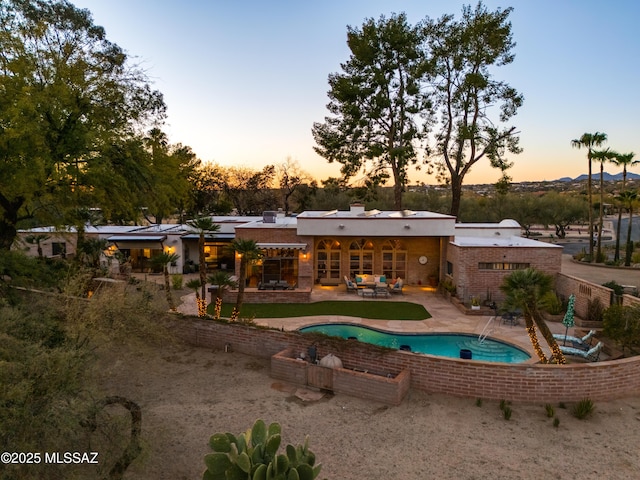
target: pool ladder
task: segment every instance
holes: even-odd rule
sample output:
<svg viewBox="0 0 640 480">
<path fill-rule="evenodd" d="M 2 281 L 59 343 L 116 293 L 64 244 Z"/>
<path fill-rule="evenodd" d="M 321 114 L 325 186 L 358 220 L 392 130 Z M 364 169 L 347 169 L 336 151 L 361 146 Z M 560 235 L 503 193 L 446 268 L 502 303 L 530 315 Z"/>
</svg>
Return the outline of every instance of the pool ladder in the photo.
<svg viewBox="0 0 640 480">
<path fill-rule="evenodd" d="M 495 316 L 491 316 L 478 338 L 479 343 L 482 344 L 487 337 L 489 335 L 492 333 L 495 325 L 494 324 L 497 317 L 497 315 L 493 315 Z"/>
</svg>

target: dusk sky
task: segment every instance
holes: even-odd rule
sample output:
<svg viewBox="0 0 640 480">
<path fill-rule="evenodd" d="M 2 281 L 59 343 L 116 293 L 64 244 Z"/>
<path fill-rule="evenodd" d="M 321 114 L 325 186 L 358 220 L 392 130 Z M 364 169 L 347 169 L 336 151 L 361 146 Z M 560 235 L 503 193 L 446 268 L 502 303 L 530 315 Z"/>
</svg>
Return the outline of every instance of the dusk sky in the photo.
<svg viewBox="0 0 640 480">
<path fill-rule="evenodd" d="M 283 163 L 289 157 L 298 162 L 305 171 L 320 179 L 339 175 L 339 164 L 329 164 L 313 151 L 312 125 L 327 115 L 328 74 L 340 71 L 340 64 L 350 58 L 346 40 L 347 26 L 360 27 L 364 20 L 405 11 L 411 23 L 452 13 L 459 19 L 463 3 L 449 0 L 325 0 L 321 2 L 264 0 L 260 1 L 238 0 L 71 0 L 77 7 L 90 9 L 96 24 L 105 27 L 108 38 L 122 47 L 144 67 L 169 106 L 166 129 L 170 142 L 189 145 L 202 161 L 261 169 L 264 165 Z M 496 78 L 506 81 L 525 96 L 524 105 L 510 122 L 520 131 L 522 154 L 508 158 L 516 164 L 509 172 L 515 182 L 575 177 L 587 171 L 586 151 L 571 148 L 570 141 L 586 132 L 605 132 L 609 139 L 606 146 L 623 153 L 636 152 L 640 160 L 640 36 L 637 31 L 640 3 L 634 0 L 599 1 L 595 0 L 488 0 L 483 3 L 492 10 L 513 6 L 511 17 L 515 46 L 515 62 L 497 70 Z M 484 162 L 475 166 L 464 183 L 494 183 L 501 175 Z M 437 183 L 435 178 L 419 173 L 410 174 L 410 182 Z M 613 165 L 604 169 L 612 174 L 621 171 Z"/>
</svg>

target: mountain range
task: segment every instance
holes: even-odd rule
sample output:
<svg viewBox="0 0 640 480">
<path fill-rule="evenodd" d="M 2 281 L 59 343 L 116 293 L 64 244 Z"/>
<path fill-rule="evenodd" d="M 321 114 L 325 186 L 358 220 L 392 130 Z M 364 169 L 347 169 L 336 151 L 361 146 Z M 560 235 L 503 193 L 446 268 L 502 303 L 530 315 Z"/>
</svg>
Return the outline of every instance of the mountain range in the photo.
<svg viewBox="0 0 640 480">
<path fill-rule="evenodd" d="M 621 181 L 623 176 L 622 172 L 615 174 L 610 174 L 604 171 L 603 176 L 603 181 Z M 583 174 L 575 178 L 565 177 L 555 180 L 559 182 L 576 182 L 583 181 L 588 179 L 588 174 Z M 640 179 L 640 175 L 629 172 L 627 172 L 627 180 L 635 179 L 634 180 Z M 600 181 L 600 172 L 592 173 L 592 181 Z"/>
</svg>

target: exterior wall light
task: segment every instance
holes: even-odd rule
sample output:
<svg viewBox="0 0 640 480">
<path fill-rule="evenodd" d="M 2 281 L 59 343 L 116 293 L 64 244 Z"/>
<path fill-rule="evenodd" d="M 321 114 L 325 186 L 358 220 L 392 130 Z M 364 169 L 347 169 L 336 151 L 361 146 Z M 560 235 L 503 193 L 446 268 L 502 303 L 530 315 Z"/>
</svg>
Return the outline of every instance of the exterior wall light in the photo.
<svg viewBox="0 0 640 480">
<path fill-rule="evenodd" d="M 409 224 L 405 224 L 404 227 L 404 229 L 409 229 L 411 228 Z"/>
<path fill-rule="evenodd" d="M 345 225 L 344 224 L 340 224 L 339 227 L 340 229 L 344 229 L 345 227 Z"/>
</svg>

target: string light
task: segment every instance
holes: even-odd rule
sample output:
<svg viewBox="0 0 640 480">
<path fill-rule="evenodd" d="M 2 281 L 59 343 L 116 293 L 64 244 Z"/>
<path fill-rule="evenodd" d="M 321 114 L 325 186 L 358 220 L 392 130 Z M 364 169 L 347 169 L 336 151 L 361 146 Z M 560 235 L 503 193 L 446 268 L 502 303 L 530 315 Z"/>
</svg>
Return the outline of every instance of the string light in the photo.
<svg viewBox="0 0 640 480">
<path fill-rule="evenodd" d="M 533 347 L 541 362 L 541 363 L 545 364 L 549 363 L 549 362 L 541 347 L 536 334 L 535 326 L 526 326 L 527 335 L 528 334 Z"/>
<path fill-rule="evenodd" d="M 222 299 L 221 297 L 217 297 L 215 307 L 215 319 L 220 319 L 222 303 Z"/>
<path fill-rule="evenodd" d="M 202 318 L 206 316 L 207 304 L 205 299 L 197 297 L 196 299 L 198 310 L 198 317 Z"/>
<path fill-rule="evenodd" d="M 230 320 L 231 322 L 235 322 L 238 318 L 239 314 L 238 310 L 234 307 L 234 308 L 232 312 Z"/>
</svg>

